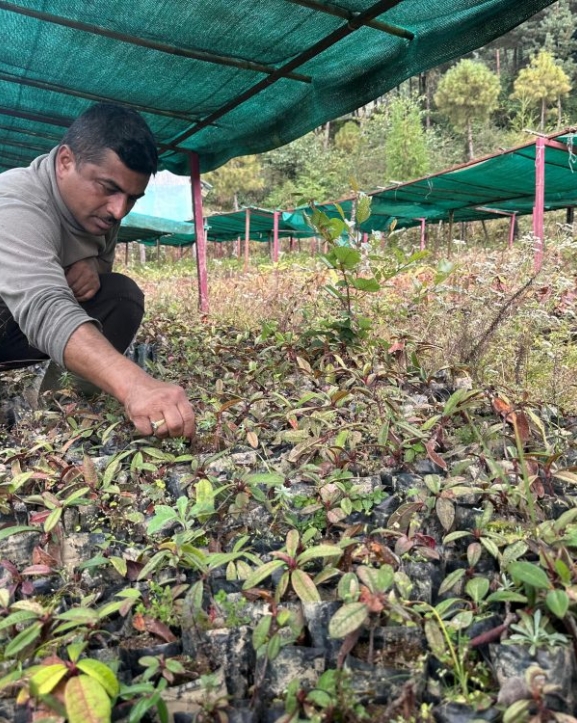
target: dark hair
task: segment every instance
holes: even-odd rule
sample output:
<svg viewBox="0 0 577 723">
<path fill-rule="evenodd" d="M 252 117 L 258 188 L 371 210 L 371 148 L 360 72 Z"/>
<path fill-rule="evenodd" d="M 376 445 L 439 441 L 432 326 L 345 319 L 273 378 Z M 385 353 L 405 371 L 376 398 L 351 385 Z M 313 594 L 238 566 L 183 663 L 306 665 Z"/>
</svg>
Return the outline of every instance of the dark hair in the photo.
<svg viewBox="0 0 577 723">
<path fill-rule="evenodd" d="M 158 154 L 153 134 L 143 118 L 134 110 L 111 103 L 100 103 L 92 106 L 74 121 L 62 139 L 60 145 L 66 145 L 73 151 L 77 164 L 90 163 L 101 163 L 106 149 L 114 151 L 128 168 L 136 172 L 149 175 L 157 172 Z"/>
</svg>

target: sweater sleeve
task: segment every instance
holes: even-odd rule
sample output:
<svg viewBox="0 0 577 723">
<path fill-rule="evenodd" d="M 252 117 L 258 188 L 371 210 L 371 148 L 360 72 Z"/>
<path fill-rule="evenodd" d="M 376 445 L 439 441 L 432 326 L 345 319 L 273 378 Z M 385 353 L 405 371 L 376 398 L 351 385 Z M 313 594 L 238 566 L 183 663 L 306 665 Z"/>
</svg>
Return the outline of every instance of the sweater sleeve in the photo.
<svg viewBox="0 0 577 723">
<path fill-rule="evenodd" d="M 76 300 L 66 281 L 60 258 L 61 231 L 58 222 L 44 210 L 25 198 L 13 198 L 3 196 L 0 205 L 0 295 L 31 345 L 39 349 L 63 366 L 64 351 L 70 337 L 77 328 L 87 322 L 98 323 L 86 314 Z"/>
</svg>

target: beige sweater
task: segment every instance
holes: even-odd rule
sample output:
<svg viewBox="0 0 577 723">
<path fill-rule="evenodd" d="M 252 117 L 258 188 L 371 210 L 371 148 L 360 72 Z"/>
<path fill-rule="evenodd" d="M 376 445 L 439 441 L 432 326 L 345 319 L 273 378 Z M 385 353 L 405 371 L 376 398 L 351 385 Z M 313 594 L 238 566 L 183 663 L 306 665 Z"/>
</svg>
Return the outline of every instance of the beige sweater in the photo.
<svg viewBox="0 0 577 723">
<path fill-rule="evenodd" d="M 85 313 L 76 300 L 65 279 L 65 269 L 78 260 L 97 257 L 101 271 L 111 271 L 119 223 L 104 236 L 94 236 L 81 229 L 66 207 L 58 190 L 55 173 L 56 148 L 50 154 L 38 157 L 29 167 L 12 169 L 0 174 L 0 302 L 6 305 L 31 345 L 39 349 L 63 366 L 64 350 L 71 335 L 82 324 L 94 320 Z"/>
</svg>

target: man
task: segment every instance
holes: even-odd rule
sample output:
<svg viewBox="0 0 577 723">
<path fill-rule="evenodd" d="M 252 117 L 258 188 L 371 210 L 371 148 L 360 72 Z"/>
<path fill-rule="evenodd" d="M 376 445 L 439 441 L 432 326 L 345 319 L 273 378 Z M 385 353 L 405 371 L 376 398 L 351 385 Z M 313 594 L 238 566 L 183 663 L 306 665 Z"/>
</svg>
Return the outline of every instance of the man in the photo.
<svg viewBox="0 0 577 723">
<path fill-rule="evenodd" d="M 194 436 L 194 413 L 182 387 L 155 380 L 124 355 L 145 313 L 143 294 L 133 280 L 111 271 L 119 224 L 143 194 L 150 178 L 157 170 L 157 149 L 150 129 L 138 113 L 114 104 L 95 104 L 75 120 L 56 149 L 34 160 L 30 166 L 0 173 L 0 369 L 18 368 L 47 358 L 120 400 L 139 433 L 161 437 Z"/>
</svg>

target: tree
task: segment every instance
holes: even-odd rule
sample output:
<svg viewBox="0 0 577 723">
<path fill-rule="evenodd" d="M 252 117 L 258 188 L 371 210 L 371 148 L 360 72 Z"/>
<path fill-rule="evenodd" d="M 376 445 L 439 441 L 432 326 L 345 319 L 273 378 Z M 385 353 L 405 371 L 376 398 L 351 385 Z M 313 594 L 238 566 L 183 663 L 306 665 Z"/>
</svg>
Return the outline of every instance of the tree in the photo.
<svg viewBox="0 0 577 723">
<path fill-rule="evenodd" d="M 434 99 L 437 106 L 442 113 L 447 116 L 457 129 L 466 134 L 468 153 L 470 159 L 474 158 L 473 135 L 473 121 L 486 122 L 492 113 L 497 107 L 500 88 L 500 82 L 498 76 L 494 73 L 483 63 L 466 59 L 461 61 L 447 72 L 440 81 Z"/>
<path fill-rule="evenodd" d="M 555 61 L 554 57 L 549 52 L 542 50 L 538 55 L 533 57 L 529 66 L 520 71 L 514 84 L 514 91 L 511 97 L 529 105 L 540 106 L 540 130 L 544 131 L 547 109 L 552 103 L 556 103 L 557 107 L 558 127 L 561 121 L 561 98 L 570 92 L 571 86 L 567 74 Z"/>
<path fill-rule="evenodd" d="M 386 167 L 388 178 L 396 180 L 405 181 L 427 174 L 430 168 L 427 139 L 422 122 L 423 111 L 421 110 L 417 101 L 410 97 L 399 96 L 392 100 L 390 107 L 390 124 L 385 140 Z"/>
<path fill-rule="evenodd" d="M 259 158 L 253 155 L 235 158 L 216 170 L 206 175 L 206 181 L 212 184 L 213 188 L 210 192 L 209 200 L 223 210 L 239 210 L 241 203 L 248 205 L 255 202 L 258 197 L 258 192 L 262 190 L 264 185 Z"/>
</svg>

